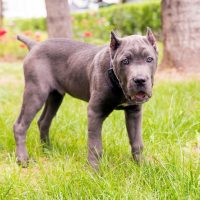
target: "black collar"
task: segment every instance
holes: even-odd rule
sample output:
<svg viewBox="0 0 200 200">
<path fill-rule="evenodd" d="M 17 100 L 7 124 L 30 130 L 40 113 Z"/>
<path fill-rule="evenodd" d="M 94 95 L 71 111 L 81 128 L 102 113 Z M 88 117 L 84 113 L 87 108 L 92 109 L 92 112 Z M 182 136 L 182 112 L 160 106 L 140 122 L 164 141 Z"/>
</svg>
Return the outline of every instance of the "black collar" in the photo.
<svg viewBox="0 0 200 200">
<path fill-rule="evenodd" d="M 119 96 L 123 97 L 122 96 L 126 99 L 127 99 L 127 98 L 123 90 L 117 77 L 114 72 L 112 64 L 110 64 L 110 68 L 107 71 L 108 77 L 110 81 L 109 80 L 110 84 L 108 85 L 111 85 L 111 90 L 112 88 L 113 93 L 119 97 Z M 124 105 L 126 106 L 122 105 L 118 105 L 115 109 L 119 110 L 123 110 L 128 106 Z M 126 102 L 126 100 L 124 101 Z"/>
<path fill-rule="evenodd" d="M 115 74 L 111 63 L 110 66 L 110 67 L 107 72 L 108 72 L 108 76 L 112 85 L 112 89 L 115 93 L 120 94 L 124 93 L 123 92 L 118 79 Z"/>
</svg>

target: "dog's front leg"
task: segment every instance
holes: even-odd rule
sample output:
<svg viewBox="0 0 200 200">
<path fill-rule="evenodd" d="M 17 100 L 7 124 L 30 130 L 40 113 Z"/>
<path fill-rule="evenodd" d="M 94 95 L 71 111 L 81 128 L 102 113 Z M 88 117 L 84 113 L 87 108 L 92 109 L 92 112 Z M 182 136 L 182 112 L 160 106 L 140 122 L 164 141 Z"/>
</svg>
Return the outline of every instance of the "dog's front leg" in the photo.
<svg viewBox="0 0 200 200">
<path fill-rule="evenodd" d="M 103 96 L 102 94 L 98 94 L 98 95 L 95 94 L 90 100 L 88 106 L 88 160 L 92 167 L 96 169 L 98 169 L 99 158 L 100 159 L 102 155 L 102 133 L 101 135 L 102 130 L 102 126 L 103 122 L 110 113 L 112 112 L 113 108 L 105 106 L 102 99 L 98 98 Z"/>
<path fill-rule="evenodd" d="M 142 135 L 142 126 L 141 128 L 142 120 L 142 106 L 140 105 L 134 105 L 136 106 L 132 106 L 126 109 L 125 108 L 125 113 L 126 125 L 129 138 L 129 140 L 131 147 L 133 157 L 136 161 L 140 161 L 142 153 L 143 148 Z"/>
</svg>

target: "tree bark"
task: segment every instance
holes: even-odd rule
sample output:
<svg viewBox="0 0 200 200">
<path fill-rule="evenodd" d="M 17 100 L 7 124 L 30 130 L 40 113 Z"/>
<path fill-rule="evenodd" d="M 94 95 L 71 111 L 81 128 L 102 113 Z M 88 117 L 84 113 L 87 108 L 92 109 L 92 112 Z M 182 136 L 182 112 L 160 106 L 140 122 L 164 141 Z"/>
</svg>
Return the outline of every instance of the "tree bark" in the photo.
<svg viewBox="0 0 200 200">
<path fill-rule="evenodd" d="M 45 0 L 46 6 L 47 16 L 47 20 L 48 34 L 50 38 L 61 37 L 66 37 L 71 38 L 72 36 L 71 24 L 69 8 L 68 4 L 68 0 Z"/>
<path fill-rule="evenodd" d="M 164 56 L 161 65 L 161 67 L 175 68 L 179 70 L 189 71 L 194 72 L 200 72 L 200 0 L 162 0 L 162 26 L 164 46 Z"/>
<path fill-rule="evenodd" d="M 4 1 L 0 0 L 0 28 L 4 27 L 3 26 L 3 2 Z"/>
</svg>

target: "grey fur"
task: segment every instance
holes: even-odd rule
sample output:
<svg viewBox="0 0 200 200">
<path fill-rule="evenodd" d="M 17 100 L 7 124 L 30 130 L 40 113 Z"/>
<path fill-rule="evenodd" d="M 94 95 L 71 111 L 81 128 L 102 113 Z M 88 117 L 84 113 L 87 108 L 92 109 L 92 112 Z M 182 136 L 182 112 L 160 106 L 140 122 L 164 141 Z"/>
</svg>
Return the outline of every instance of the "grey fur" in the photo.
<svg viewBox="0 0 200 200">
<path fill-rule="evenodd" d="M 29 39 L 29 38 L 26 37 L 22 35 L 18 35 L 17 38 L 18 40 L 26 44 L 29 50 L 33 48 L 33 46 L 34 46 L 38 43 L 34 41 Z"/>
<path fill-rule="evenodd" d="M 40 43 L 34 42 L 23 36 L 18 36 L 18 39 L 26 44 L 30 50 L 24 61 L 25 88 L 22 106 L 20 114 L 14 126 L 14 133 L 16 144 L 16 152 L 19 163 L 26 165 L 28 159 L 28 155 L 25 144 L 26 140 L 26 132 L 30 124 L 38 111 L 45 105 L 43 112 L 38 122 L 42 142 L 49 143 L 49 129 L 52 120 L 62 102 L 65 92 L 72 96 L 88 102 L 88 159 L 90 163 L 94 168 L 98 168 L 98 161 L 102 154 L 102 147 L 101 132 L 103 122 L 106 118 L 114 109 L 121 108 L 125 110 L 125 117 L 128 134 L 133 156 L 135 160 L 139 160 L 143 147 L 141 131 L 142 104 L 150 98 L 152 94 L 153 79 L 157 64 L 157 50 L 154 37 L 152 33 L 149 29 L 146 36 L 133 35 L 123 38 L 117 38 L 113 32 L 111 35 L 110 45 L 101 46 L 97 46 L 81 42 L 74 41 L 67 39 L 50 39 Z M 111 62 L 114 72 L 123 90 L 122 94 L 115 93 L 112 89 L 112 85 L 107 72 L 110 67 Z M 124 65 L 121 60 L 129 58 L 129 63 Z M 153 61 L 149 63 L 146 60 L 148 56 L 152 57 Z"/>
</svg>

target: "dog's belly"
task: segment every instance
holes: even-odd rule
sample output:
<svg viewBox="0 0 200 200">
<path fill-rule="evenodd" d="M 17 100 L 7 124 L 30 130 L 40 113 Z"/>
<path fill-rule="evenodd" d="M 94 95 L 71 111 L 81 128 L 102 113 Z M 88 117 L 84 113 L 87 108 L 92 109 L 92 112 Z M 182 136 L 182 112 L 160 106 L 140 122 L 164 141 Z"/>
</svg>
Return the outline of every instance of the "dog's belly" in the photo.
<svg viewBox="0 0 200 200">
<path fill-rule="evenodd" d="M 64 80 L 59 81 L 59 82 L 56 87 L 56 91 L 57 90 L 62 94 L 66 93 L 72 96 L 73 97 L 83 100 L 87 102 L 89 101 L 90 97 L 89 82 L 86 78 L 86 77 L 74 75 L 69 76 L 69 73 L 67 77 L 66 75 L 66 79 Z"/>
<path fill-rule="evenodd" d="M 90 98 L 90 96 L 88 88 L 87 88 L 83 86 L 81 87 L 77 88 L 79 87 L 74 88 L 76 87 L 67 88 L 65 91 L 65 93 L 66 93 L 72 96 L 73 97 L 77 98 L 84 101 L 88 102 Z"/>
</svg>

